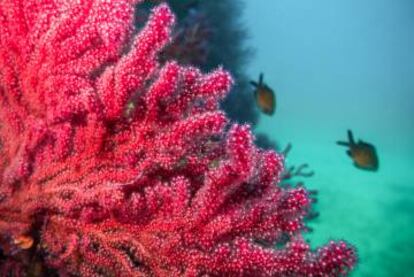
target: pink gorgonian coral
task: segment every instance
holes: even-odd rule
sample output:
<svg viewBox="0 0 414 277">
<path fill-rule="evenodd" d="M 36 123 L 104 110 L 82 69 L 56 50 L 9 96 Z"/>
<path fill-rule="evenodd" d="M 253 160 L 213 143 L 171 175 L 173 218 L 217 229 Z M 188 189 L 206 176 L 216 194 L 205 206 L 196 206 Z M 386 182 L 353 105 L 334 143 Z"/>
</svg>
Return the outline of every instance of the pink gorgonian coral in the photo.
<svg viewBox="0 0 414 277">
<path fill-rule="evenodd" d="M 146 26 L 135 36 L 132 27 L 133 8 L 137 1 L 118 0 L 57 1 L 2 0 L 0 7 L 0 136 L 1 140 L 0 189 L 0 268 L 2 276 L 39 275 L 44 266 L 63 276 L 332 276 L 346 274 L 355 262 L 354 249 L 343 242 L 333 242 L 313 253 L 301 237 L 303 217 L 310 202 L 305 189 L 284 189 L 277 186 L 282 170 L 282 159 L 278 154 L 256 148 L 248 126 L 229 125 L 225 116 L 218 108 L 218 103 L 226 94 L 232 83 L 230 75 L 221 69 L 205 75 L 195 68 L 181 66 L 175 62 L 157 63 L 157 55 L 169 41 L 170 29 L 175 19 L 166 5 L 161 5 L 154 10 Z"/>
</svg>

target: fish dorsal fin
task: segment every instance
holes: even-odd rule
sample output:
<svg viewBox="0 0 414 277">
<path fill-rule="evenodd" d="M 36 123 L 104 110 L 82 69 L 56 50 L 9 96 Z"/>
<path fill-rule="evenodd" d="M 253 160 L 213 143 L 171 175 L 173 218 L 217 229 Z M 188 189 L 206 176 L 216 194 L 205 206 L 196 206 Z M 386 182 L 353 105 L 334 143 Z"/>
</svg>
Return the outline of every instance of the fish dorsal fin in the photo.
<svg viewBox="0 0 414 277">
<path fill-rule="evenodd" d="M 354 142 L 353 134 L 351 130 L 346 131 L 348 132 L 348 136 L 349 144 L 352 145 L 350 146 L 355 145 L 355 140 Z"/>
<path fill-rule="evenodd" d="M 364 147 L 364 148 L 373 150 L 376 148 L 371 144 L 361 140 L 359 140 L 358 143 L 359 146 L 360 144 L 360 147 Z"/>
<path fill-rule="evenodd" d="M 263 84 L 263 80 L 264 76 L 263 73 L 260 73 L 259 78 L 259 85 L 262 86 Z"/>
</svg>

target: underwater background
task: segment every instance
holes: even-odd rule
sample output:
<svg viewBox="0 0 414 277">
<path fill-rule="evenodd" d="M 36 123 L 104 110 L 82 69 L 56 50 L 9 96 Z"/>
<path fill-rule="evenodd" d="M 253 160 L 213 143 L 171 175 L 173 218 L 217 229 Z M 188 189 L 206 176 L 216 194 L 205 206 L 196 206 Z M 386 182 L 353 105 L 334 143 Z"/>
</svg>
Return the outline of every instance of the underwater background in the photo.
<svg viewBox="0 0 414 277">
<path fill-rule="evenodd" d="M 308 223 L 315 231 L 306 236 L 313 246 L 320 245 L 332 238 L 344 238 L 358 248 L 359 264 L 350 276 L 414 276 L 414 51 L 414 2 L 410 0 L 335 0 L 294 1 L 290 0 L 244 0 L 243 22 L 248 30 L 249 38 L 246 43 L 256 50 L 246 72 L 255 81 L 263 71 L 265 82 L 276 91 L 276 113 L 272 116 L 261 115 L 256 131 L 265 133 L 282 147 L 290 142 L 294 146 L 286 162 L 309 164 L 315 175 L 304 182 L 307 188 L 319 190 L 315 209 L 321 214 Z M 346 129 L 351 129 L 356 139 L 360 138 L 375 145 L 379 158 L 379 171 L 373 172 L 357 169 L 345 152 L 345 148 L 335 144 L 336 140 L 346 140 Z"/>
<path fill-rule="evenodd" d="M 166 1 L 177 15 L 177 23 L 173 30 L 171 42 L 161 52 L 159 58 L 161 64 L 173 58 L 181 64 L 194 65 L 205 71 L 210 71 L 220 65 L 232 73 L 235 83 L 231 93 L 221 105 L 231 120 L 251 124 L 259 146 L 273 149 L 286 154 L 286 169 L 281 178 L 281 186 L 304 186 L 311 192 L 310 197 L 315 202 L 306 219 L 305 237 L 313 247 L 324 245 L 331 239 L 343 239 L 356 247 L 358 254 L 358 264 L 349 276 L 414 276 L 414 52 L 414 0 L 311 0 L 148 0 L 138 4 L 133 23 L 138 30 L 146 24 L 151 8 Z M 347 130 L 352 130 L 356 140 L 362 139 L 374 145 L 379 158 L 379 170 L 367 171 L 355 167 L 345 148 L 337 145 L 337 141 L 347 141 Z M 26 239 L 30 249 L 34 244 L 47 251 L 47 244 L 40 244 L 37 231 L 22 238 L 7 237 L 5 245 L 11 244 L 27 250 L 19 244 Z M 43 270 L 42 259 L 31 259 L 37 252 L 22 254 L 22 267 L 31 272 L 40 267 L 39 275 Z M 258 108 L 272 102 L 273 90 L 276 98 L 274 114 L 266 115 Z M 0 269 L 11 251 L 0 250 Z M 292 165 L 301 168 L 305 164 L 304 174 L 289 169 Z M 120 131 L 110 121 L 107 128 L 115 134 Z M 117 249 L 131 260 L 129 250 Z M 103 244 L 97 243 L 91 251 L 96 253 Z M 131 100 L 132 108 L 136 109 L 141 102 Z M 257 80 L 262 73 L 267 87 Z M 75 264 L 79 262 L 78 252 L 74 252 Z M 51 276 L 48 268 L 44 267 L 45 276 Z M 63 227 L 59 232 L 70 238 Z M 282 236 L 279 247 L 287 243 Z M 44 182 L 50 181 L 57 175 L 53 175 Z M 131 114 L 126 110 L 125 119 Z M 85 229 L 86 238 L 90 230 Z M 256 82 L 255 88 L 249 81 Z"/>
</svg>

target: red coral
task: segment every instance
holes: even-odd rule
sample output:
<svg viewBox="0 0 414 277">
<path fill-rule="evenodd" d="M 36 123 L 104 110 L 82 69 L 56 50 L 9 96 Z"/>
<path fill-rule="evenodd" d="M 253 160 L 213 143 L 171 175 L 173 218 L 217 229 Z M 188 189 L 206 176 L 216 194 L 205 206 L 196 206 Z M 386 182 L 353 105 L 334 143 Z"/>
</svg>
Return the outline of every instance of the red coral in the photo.
<svg viewBox="0 0 414 277">
<path fill-rule="evenodd" d="M 31 255 L 63 275 L 102 276 L 189 276 L 212 275 L 331 276 L 344 274 L 355 264 L 354 250 L 343 242 L 333 243 L 313 253 L 301 237 L 302 220 L 310 202 L 305 189 L 283 189 L 277 186 L 282 170 L 281 157 L 275 153 L 256 149 L 248 126 L 234 125 L 227 129 L 227 118 L 218 109 L 218 103 L 230 88 L 233 79 L 221 69 L 205 75 L 193 68 L 170 62 L 160 68 L 156 57 L 168 41 L 174 18 L 166 4 L 154 10 L 145 28 L 133 40 L 131 25 L 134 1 L 89 0 L 85 1 L 29 1 L 3 0 L 0 7 L 0 112 L 1 124 L 0 243 L 5 262 L 0 263 L 2 271 L 13 270 L 16 275 L 33 270 Z M 22 249 L 15 241 L 22 236 L 35 242 L 31 249 Z M 273 247 L 281 243 L 287 234 L 290 239 L 279 249 Z"/>
</svg>

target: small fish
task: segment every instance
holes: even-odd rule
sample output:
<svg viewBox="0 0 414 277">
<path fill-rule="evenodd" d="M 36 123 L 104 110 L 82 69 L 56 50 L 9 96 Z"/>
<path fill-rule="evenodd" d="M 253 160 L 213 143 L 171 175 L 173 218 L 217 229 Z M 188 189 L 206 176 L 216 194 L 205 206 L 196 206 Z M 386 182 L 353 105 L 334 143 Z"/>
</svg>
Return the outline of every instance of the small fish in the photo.
<svg viewBox="0 0 414 277">
<path fill-rule="evenodd" d="M 255 88 L 254 94 L 256 102 L 256 103 L 262 112 L 268 115 L 272 115 L 275 111 L 276 103 L 276 97 L 274 91 L 267 85 L 263 82 L 263 73 L 261 73 L 259 77 L 259 82 L 252 81 L 250 82 Z"/>
<path fill-rule="evenodd" d="M 356 167 L 361 169 L 373 171 L 377 171 L 379 167 L 379 163 L 375 147 L 371 144 L 360 140 L 356 143 L 354 140 L 353 135 L 351 130 L 348 130 L 348 142 L 341 141 L 337 141 L 337 145 L 345 146 L 349 148 L 346 153 L 352 158 Z"/>
<path fill-rule="evenodd" d="M 33 245 L 34 241 L 32 237 L 24 235 L 20 235 L 14 239 L 13 242 L 13 243 L 21 249 L 25 250 L 30 249 Z"/>
</svg>

